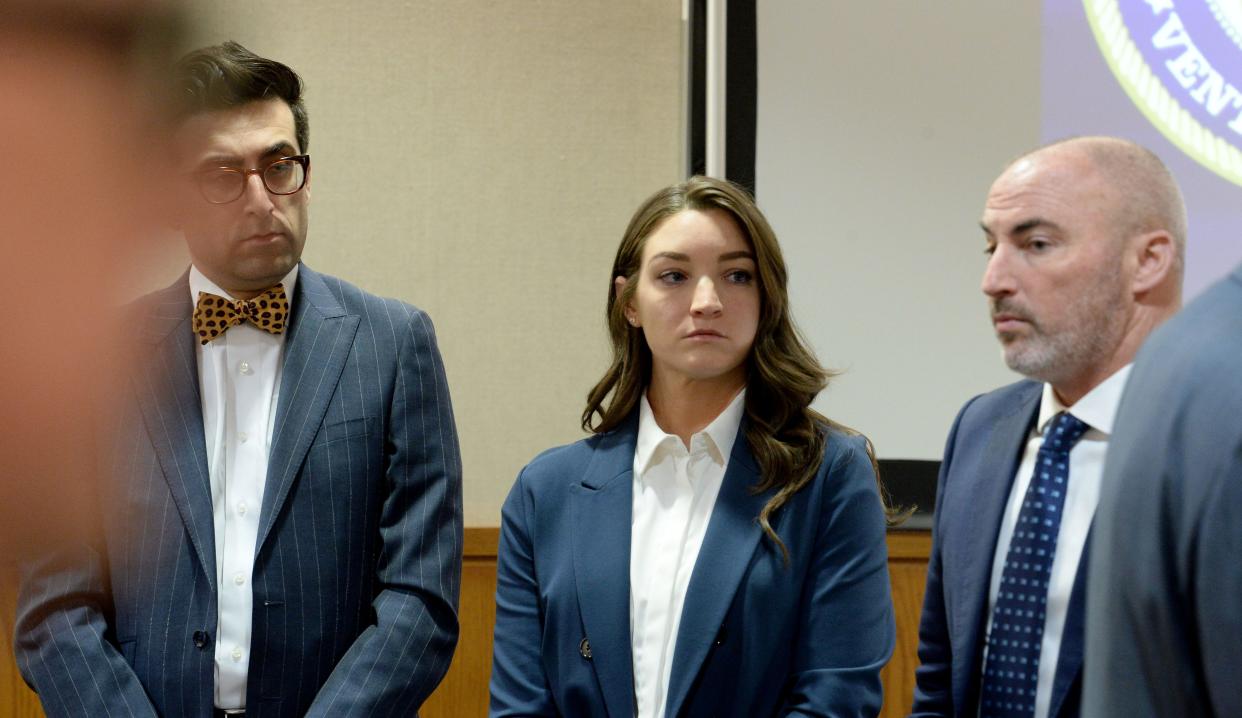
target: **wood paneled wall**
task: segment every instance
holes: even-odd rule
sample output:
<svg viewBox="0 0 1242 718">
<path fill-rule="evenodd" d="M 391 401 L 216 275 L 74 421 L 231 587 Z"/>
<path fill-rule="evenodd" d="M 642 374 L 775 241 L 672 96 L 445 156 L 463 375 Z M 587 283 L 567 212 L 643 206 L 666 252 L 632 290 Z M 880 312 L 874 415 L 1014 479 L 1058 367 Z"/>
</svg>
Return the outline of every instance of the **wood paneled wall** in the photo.
<svg viewBox="0 0 1242 718">
<path fill-rule="evenodd" d="M 426 718 L 459 718 L 486 715 L 494 616 L 495 570 L 498 528 L 474 528 L 466 530 L 465 537 L 461 610 L 461 638 L 448 675 L 420 713 Z M 913 675 L 916 665 L 917 629 L 923 594 L 926 568 L 931 545 L 930 534 L 924 531 L 893 531 L 888 536 L 889 562 L 897 624 L 897 648 L 883 675 L 885 693 L 884 718 L 894 718 L 908 714 L 913 694 Z M 23 683 L 14 664 L 12 645 L 15 594 L 13 580 L 4 580 L 0 599 L 0 716 L 11 718 L 42 718 L 37 698 Z"/>
</svg>

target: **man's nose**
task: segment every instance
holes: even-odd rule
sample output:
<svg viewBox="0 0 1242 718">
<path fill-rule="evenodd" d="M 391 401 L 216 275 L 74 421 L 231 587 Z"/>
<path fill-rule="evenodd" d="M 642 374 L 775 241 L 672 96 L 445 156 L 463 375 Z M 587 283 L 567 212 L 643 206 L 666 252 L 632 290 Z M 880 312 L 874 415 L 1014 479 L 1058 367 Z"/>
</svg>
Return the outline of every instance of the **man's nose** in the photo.
<svg viewBox="0 0 1242 718">
<path fill-rule="evenodd" d="M 981 289 L 985 295 L 993 298 L 1008 295 L 1014 293 L 1016 287 L 1010 266 L 1011 260 L 1008 248 L 1004 245 L 998 245 L 989 257 L 982 279 Z"/>
<path fill-rule="evenodd" d="M 270 195 L 259 173 L 249 173 L 244 178 L 245 184 L 243 190 L 242 200 L 247 211 L 254 211 L 265 212 L 274 206 Z"/>
</svg>

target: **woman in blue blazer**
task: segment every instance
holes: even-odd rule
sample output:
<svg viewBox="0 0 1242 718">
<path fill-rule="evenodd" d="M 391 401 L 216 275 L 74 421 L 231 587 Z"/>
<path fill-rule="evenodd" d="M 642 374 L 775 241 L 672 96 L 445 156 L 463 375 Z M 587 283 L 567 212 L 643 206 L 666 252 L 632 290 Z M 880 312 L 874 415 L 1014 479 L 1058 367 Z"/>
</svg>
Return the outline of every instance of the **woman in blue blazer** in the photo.
<svg viewBox="0 0 1242 718">
<path fill-rule="evenodd" d="M 638 718 L 685 716 L 876 716 L 881 706 L 880 672 L 894 649 L 895 635 L 885 547 L 886 512 L 868 440 L 812 411 L 810 404 L 829 378 L 793 325 L 788 306 L 786 267 L 772 229 L 746 192 L 725 181 L 696 177 L 653 194 L 635 213 L 616 254 L 606 311 L 614 361 L 589 395 L 582 422 L 592 437 L 542 453 L 522 470 L 502 509 L 490 715 Z"/>
</svg>

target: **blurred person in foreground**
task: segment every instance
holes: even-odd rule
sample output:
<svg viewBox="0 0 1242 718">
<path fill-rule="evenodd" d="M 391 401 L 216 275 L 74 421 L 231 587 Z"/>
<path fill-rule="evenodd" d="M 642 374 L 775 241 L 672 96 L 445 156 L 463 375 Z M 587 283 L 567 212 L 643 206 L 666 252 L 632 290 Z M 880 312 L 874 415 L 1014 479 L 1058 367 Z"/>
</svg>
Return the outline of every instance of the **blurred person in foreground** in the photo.
<svg viewBox="0 0 1242 718">
<path fill-rule="evenodd" d="M 919 638 L 913 716 L 1074 717 L 1080 709 L 1087 554 L 1104 461 L 1133 356 L 1150 332 L 1180 308 L 1186 212 L 1174 179 L 1155 154 L 1126 140 L 1087 136 L 1047 145 L 1012 162 L 990 187 L 981 222 L 988 259 L 981 283 L 1007 366 L 1028 378 L 971 399 L 960 411 L 948 437 L 939 479 L 933 538 Z"/>
<path fill-rule="evenodd" d="M 0 344 L 0 570 L 6 592 L 13 590 L 13 563 L 29 551 L 70 539 L 85 522 L 94 472 L 95 408 L 110 403 L 116 384 L 103 380 L 116 343 L 114 311 L 130 286 L 145 281 L 134 269 L 162 234 L 149 183 L 158 183 L 158 167 L 148 163 L 159 140 L 160 92 L 153 70 L 171 61 L 171 49 L 185 30 L 175 6 L 155 0 L 6 0 L 0 4 L 0 178 L 0 305 L 5 309 Z M 0 645 L 7 649 L 11 626 L 6 620 Z"/>
<path fill-rule="evenodd" d="M 1242 492 L 1242 264 L 1154 334 L 1137 357 L 1107 458 L 1088 581 L 1087 640 L 1084 715 L 1102 717 L 1157 718 L 1242 716 Z"/>
<path fill-rule="evenodd" d="M 311 189 L 308 123 L 300 78 L 284 64 L 257 56 L 234 42 L 193 51 L 176 65 L 169 181 L 174 217 L 187 242 L 193 265 L 175 283 L 132 304 L 123 331 L 128 350 L 123 393 L 109 411 L 117 433 L 102 459 L 95 540 L 74 554 L 50 554 L 31 564 L 19 605 L 17 649 L 23 673 L 53 715 L 284 716 L 361 716 L 413 714 L 446 673 L 456 640 L 462 533 L 461 467 L 447 384 L 431 323 L 422 311 L 396 300 L 382 299 L 301 264 Z"/>
</svg>

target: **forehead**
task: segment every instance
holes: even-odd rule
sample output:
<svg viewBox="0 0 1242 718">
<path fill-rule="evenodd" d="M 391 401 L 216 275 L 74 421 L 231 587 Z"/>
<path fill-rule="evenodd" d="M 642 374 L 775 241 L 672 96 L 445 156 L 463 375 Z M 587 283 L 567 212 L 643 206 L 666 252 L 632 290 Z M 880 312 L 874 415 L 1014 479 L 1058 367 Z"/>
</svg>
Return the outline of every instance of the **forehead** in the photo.
<svg viewBox="0 0 1242 718">
<path fill-rule="evenodd" d="M 736 219 L 728 211 L 717 209 L 705 210 L 684 210 L 664 219 L 648 237 L 643 249 L 644 261 L 661 252 L 675 252 L 695 256 L 700 255 L 714 259 L 721 253 L 751 250 L 751 245 Z"/>
<path fill-rule="evenodd" d="M 175 139 L 180 156 L 192 162 L 213 158 L 244 160 L 257 158 L 273 147 L 282 144 L 287 145 L 293 153 L 298 150 L 293 114 L 287 103 L 279 98 L 248 103 L 240 106 L 198 113 L 187 118 L 176 130 Z"/>
<path fill-rule="evenodd" d="M 1038 153 L 1014 163 L 995 181 L 988 192 L 981 223 L 992 233 L 1005 234 L 1016 226 L 1035 220 L 1044 220 L 1065 228 L 1085 228 L 1097 222 L 1106 220 L 1115 201 L 1107 184 L 1093 165 L 1083 157 L 1062 153 Z"/>
</svg>

